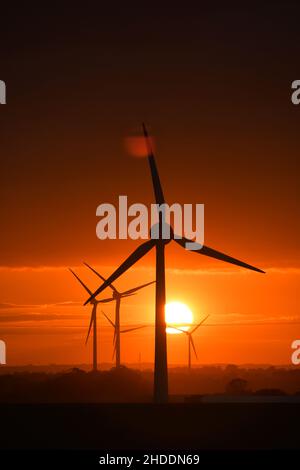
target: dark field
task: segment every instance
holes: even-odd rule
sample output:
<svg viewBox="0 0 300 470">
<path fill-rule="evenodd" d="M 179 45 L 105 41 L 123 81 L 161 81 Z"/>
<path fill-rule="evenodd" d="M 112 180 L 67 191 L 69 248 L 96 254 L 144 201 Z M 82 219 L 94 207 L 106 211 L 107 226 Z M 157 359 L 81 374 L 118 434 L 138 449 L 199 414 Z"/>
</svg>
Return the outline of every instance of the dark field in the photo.
<svg viewBox="0 0 300 470">
<path fill-rule="evenodd" d="M 172 449 L 180 450 L 245 449 L 299 449 L 300 445 L 299 432 L 300 426 L 300 404 L 239 404 L 174 404 L 164 405 L 142 404 L 51 404 L 44 405 L 30 404 L 12 404 L 0 405 L 1 426 L 0 437 L 0 448 L 5 449 L 94 449 L 107 451 L 133 449 L 161 450 Z"/>
<path fill-rule="evenodd" d="M 0 376 L 0 403 L 99 403 L 148 403 L 152 402 L 153 386 L 153 370 L 139 371 L 122 366 L 118 369 L 103 370 L 96 372 L 87 372 L 78 368 L 60 371 L 16 370 L 5 368 Z M 229 365 L 225 367 L 215 366 L 205 366 L 189 370 L 185 368 L 170 368 L 169 373 L 169 391 L 173 401 L 182 402 L 184 396 L 192 396 L 221 394 L 228 396 L 288 396 L 300 399 L 300 369 L 294 368 L 263 367 L 251 368 Z"/>
<path fill-rule="evenodd" d="M 233 450 L 276 449 L 281 450 L 300 449 L 299 429 L 300 419 L 299 371 L 273 368 L 261 369 L 246 369 L 228 366 L 224 369 L 217 367 L 206 367 L 190 372 L 183 370 L 170 370 L 169 377 L 172 392 L 169 405 L 155 405 L 151 403 L 153 375 L 151 371 L 140 372 L 124 368 L 92 373 L 87 373 L 75 368 L 69 371 L 53 373 L 37 372 L 12 373 L 0 376 L 0 449 L 63 450 L 129 451 L 204 450 Z"/>
</svg>

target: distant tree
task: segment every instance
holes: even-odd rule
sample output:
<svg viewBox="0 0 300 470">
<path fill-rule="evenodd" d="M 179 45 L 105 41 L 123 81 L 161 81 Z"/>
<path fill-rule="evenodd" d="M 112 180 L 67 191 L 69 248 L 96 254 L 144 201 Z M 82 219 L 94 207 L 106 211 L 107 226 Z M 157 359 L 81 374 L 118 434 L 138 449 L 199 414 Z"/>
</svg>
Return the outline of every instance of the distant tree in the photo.
<svg viewBox="0 0 300 470">
<path fill-rule="evenodd" d="M 228 364 L 225 368 L 225 374 L 236 374 L 238 370 L 238 366 L 233 364 Z"/>
<path fill-rule="evenodd" d="M 229 381 L 229 382 L 226 387 L 226 393 L 232 395 L 240 395 L 251 392 L 248 388 L 248 381 L 238 377 Z"/>
<path fill-rule="evenodd" d="M 260 389 L 255 392 L 255 395 L 266 396 L 284 396 L 287 394 L 283 390 L 275 388 L 274 389 L 270 388 L 271 389 L 266 388 L 264 389 Z"/>
</svg>

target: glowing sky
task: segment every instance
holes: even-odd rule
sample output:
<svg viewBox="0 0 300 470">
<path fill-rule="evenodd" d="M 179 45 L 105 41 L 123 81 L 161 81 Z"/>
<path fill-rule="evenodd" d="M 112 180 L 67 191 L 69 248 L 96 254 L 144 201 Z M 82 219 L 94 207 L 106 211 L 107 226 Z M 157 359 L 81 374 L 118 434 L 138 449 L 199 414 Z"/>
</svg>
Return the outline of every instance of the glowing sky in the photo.
<svg viewBox="0 0 300 470">
<path fill-rule="evenodd" d="M 298 16 L 291 6 L 274 4 L 272 8 L 236 6 L 173 8 L 120 7 L 119 15 L 108 5 L 100 11 L 60 6 L 59 15 L 21 7 L 18 15 L 2 14 L 6 19 L 1 30 L 1 78 L 7 83 L 7 105 L 0 107 L 1 171 L 0 175 L 1 225 L 0 264 L 0 338 L 7 342 L 8 364 L 91 362 L 90 346 L 83 346 L 89 319 L 89 307 L 81 307 L 86 295 L 67 270 L 71 265 L 96 289 L 98 280 L 81 267 L 82 260 L 90 263 L 106 276 L 140 243 L 131 241 L 100 241 L 95 236 L 97 206 L 104 202 L 117 203 L 118 195 L 128 195 L 129 202 L 153 203 L 153 197 L 148 166 L 146 160 L 129 157 L 125 143 L 127 138 L 140 132 L 140 123 L 146 120 L 155 137 L 157 160 L 167 202 L 205 203 L 205 244 L 266 270 L 266 276 L 248 272 L 170 246 L 167 250 L 167 299 L 184 302 L 191 308 L 197 321 L 207 314 L 211 315 L 207 324 L 198 330 L 195 338 L 200 362 L 290 363 L 291 342 L 298 337 L 300 316 L 298 297 L 300 266 L 299 237 L 299 109 L 290 103 L 290 84 L 295 78 L 295 59 L 298 55 L 299 33 Z M 137 362 L 140 352 L 144 362 L 153 362 L 154 286 L 123 302 L 122 322 L 129 325 L 148 324 L 148 328 L 122 336 L 124 361 Z M 116 283 L 125 289 L 154 279 L 154 257 L 152 253 Z M 168 341 L 170 363 L 186 363 L 186 338 L 174 335 Z M 100 361 L 111 361 L 112 329 L 100 318 Z M 113 314 L 113 305 L 104 309 Z"/>
</svg>

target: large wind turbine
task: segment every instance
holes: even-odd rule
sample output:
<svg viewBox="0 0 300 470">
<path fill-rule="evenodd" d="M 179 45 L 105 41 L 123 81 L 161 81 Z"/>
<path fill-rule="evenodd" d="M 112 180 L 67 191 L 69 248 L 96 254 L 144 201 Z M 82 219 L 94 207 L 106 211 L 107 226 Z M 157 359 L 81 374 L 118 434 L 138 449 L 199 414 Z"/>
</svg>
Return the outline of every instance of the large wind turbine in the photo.
<svg viewBox="0 0 300 470">
<path fill-rule="evenodd" d="M 185 330 L 181 328 L 173 326 L 170 327 L 186 334 L 188 339 L 188 369 L 191 370 L 191 349 L 193 349 L 195 355 L 197 359 L 199 359 L 198 358 L 195 346 L 192 335 L 205 321 L 209 316 L 208 314 L 203 320 L 190 331 L 189 330 Z"/>
<path fill-rule="evenodd" d="M 93 370 L 97 372 L 97 315 L 97 307 L 99 303 L 106 303 L 111 301 L 115 299 L 111 298 L 97 300 L 95 298 L 91 298 L 90 303 L 92 306 L 93 304 L 91 315 L 89 327 L 87 335 L 86 342 L 85 341 L 86 345 L 91 331 L 92 325 L 93 327 Z M 71 269 L 69 269 L 70 271 L 76 278 L 84 288 L 90 295 L 92 295 L 92 291 L 88 288 L 75 272 Z"/>
<path fill-rule="evenodd" d="M 116 362 L 116 367 L 119 368 L 121 364 L 120 349 L 120 314 L 121 298 L 128 297 L 134 295 L 137 291 L 156 282 L 152 281 L 147 283 L 128 290 L 123 292 L 118 291 L 115 286 L 110 283 L 109 287 L 113 290 L 112 297 L 109 301 L 116 301 L 115 314 L 115 320 L 114 324 L 115 324 L 114 342 L 115 346 Z M 86 263 L 84 263 L 85 265 L 104 281 L 106 282 L 106 279 L 92 267 Z"/>
<path fill-rule="evenodd" d="M 173 231 L 170 227 L 170 236 L 167 240 L 163 235 L 167 233 L 165 218 L 163 211 L 159 211 L 159 221 L 158 226 L 154 227 L 155 231 L 151 229 L 151 239 L 138 247 L 93 294 L 86 302 L 87 304 L 153 248 L 156 247 L 156 281 L 155 346 L 154 383 L 154 401 L 160 403 L 168 402 L 168 382 L 167 359 L 166 328 L 165 317 L 165 258 L 164 253 L 166 244 L 173 240 L 185 249 L 186 243 L 193 242 L 183 237 L 179 237 L 174 235 Z M 159 206 L 163 205 L 165 201 L 161 184 L 147 131 L 143 123 L 143 130 L 148 152 L 148 160 L 150 167 L 156 203 Z M 252 270 L 263 273 L 263 271 L 250 265 L 204 245 L 200 248 L 192 252 L 204 255 Z"/>
<path fill-rule="evenodd" d="M 113 359 L 116 355 L 117 350 L 116 345 L 116 325 L 102 310 L 102 313 L 114 329 L 114 336 L 113 343 L 114 347 L 113 354 Z M 131 332 L 140 329 L 145 328 L 144 324 L 143 326 L 136 327 L 130 328 L 123 330 L 119 330 L 120 335 L 121 334 Z M 119 353 L 119 360 L 120 358 L 120 351 Z M 117 368 L 117 364 L 116 362 L 116 366 Z M 119 344 L 120 346 L 120 343 Z"/>
</svg>

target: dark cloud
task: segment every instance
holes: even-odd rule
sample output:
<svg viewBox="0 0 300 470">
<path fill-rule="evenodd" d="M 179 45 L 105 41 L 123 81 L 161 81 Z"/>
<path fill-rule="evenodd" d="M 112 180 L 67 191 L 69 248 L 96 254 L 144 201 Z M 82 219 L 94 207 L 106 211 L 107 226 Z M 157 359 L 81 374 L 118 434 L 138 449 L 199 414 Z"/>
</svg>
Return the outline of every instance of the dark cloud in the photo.
<svg viewBox="0 0 300 470">
<path fill-rule="evenodd" d="M 84 315 L 76 315 L 54 314 L 32 313 L 21 313 L 23 314 L 0 315 L 0 323 L 23 322 L 34 321 L 34 322 L 38 321 L 40 322 L 44 321 L 67 320 L 81 319 L 84 318 Z"/>
</svg>

